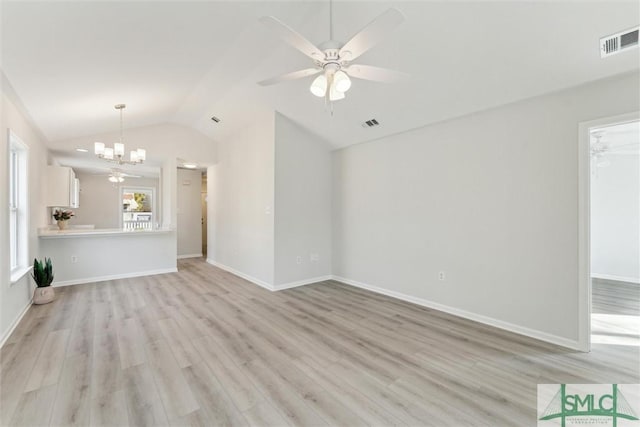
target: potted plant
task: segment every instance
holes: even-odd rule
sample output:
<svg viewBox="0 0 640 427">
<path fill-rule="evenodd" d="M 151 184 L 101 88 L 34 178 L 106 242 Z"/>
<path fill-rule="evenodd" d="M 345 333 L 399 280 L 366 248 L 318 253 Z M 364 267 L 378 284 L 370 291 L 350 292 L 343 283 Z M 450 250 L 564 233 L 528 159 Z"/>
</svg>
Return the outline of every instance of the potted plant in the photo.
<svg viewBox="0 0 640 427">
<path fill-rule="evenodd" d="M 66 229 L 67 227 L 67 221 L 73 217 L 74 216 L 74 212 L 70 210 L 68 210 L 56 209 L 53 214 L 54 219 L 57 221 L 57 224 L 60 230 Z"/>
<path fill-rule="evenodd" d="M 50 302 L 54 299 L 55 295 L 54 289 L 51 285 L 53 278 L 52 263 L 50 258 L 45 258 L 44 263 L 38 259 L 34 259 L 34 262 L 32 276 L 38 288 L 34 289 L 33 304 L 45 304 Z"/>
</svg>

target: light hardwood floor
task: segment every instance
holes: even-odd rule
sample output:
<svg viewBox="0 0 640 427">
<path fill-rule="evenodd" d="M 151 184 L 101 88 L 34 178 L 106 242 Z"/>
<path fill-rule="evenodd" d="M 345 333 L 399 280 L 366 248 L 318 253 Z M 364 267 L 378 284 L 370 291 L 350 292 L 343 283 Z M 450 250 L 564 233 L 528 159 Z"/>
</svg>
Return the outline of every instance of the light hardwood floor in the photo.
<svg viewBox="0 0 640 427">
<path fill-rule="evenodd" d="M 638 383 L 640 379 L 638 346 L 595 345 L 591 354 L 578 353 L 331 281 L 272 293 L 196 259 L 179 262 L 179 273 L 58 288 L 56 302 L 31 308 L 1 351 L 0 424 L 5 425 L 226 425 L 240 426 L 333 425 L 534 426 L 536 417 L 536 384 L 541 383 Z"/>
<path fill-rule="evenodd" d="M 613 343 L 640 347 L 640 285 L 638 284 L 593 278 L 592 283 L 592 341 L 599 343 Z"/>
</svg>

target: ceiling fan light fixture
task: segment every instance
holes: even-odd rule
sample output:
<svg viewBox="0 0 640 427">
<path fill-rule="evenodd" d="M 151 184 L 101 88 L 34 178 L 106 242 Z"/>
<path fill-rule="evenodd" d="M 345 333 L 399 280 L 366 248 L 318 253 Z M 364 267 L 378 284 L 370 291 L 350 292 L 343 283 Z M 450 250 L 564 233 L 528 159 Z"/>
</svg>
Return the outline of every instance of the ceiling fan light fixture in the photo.
<svg viewBox="0 0 640 427">
<path fill-rule="evenodd" d="M 310 87 L 310 90 L 312 94 L 318 97 L 324 97 L 326 93 L 327 89 L 327 77 L 323 74 L 315 78 Z"/>
<path fill-rule="evenodd" d="M 123 179 L 122 174 L 119 170 L 113 169 L 110 174 L 108 178 L 109 181 L 113 183 L 120 183 L 124 182 L 124 177 Z"/>
<path fill-rule="evenodd" d="M 349 90 L 351 86 L 351 81 L 347 74 L 344 71 L 340 70 L 335 73 L 334 77 L 334 81 L 333 85 L 334 85 L 336 91 L 343 93 Z"/>
<path fill-rule="evenodd" d="M 344 92 L 339 91 L 336 89 L 336 85 L 335 84 L 331 86 L 329 94 L 329 100 L 332 101 L 337 101 L 345 98 L 345 96 Z"/>
</svg>

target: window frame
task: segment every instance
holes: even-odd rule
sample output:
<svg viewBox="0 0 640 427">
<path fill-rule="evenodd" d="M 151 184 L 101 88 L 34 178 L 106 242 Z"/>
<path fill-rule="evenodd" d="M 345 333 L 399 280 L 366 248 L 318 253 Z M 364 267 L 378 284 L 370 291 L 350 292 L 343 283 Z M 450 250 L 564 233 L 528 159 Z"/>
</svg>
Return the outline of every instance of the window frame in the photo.
<svg viewBox="0 0 640 427">
<path fill-rule="evenodd" d="M 19 280 L 32 269 L 28 262 L 29 246 L 29 240 L 28 229 L 29 225 L 28 160 L 28 146 L 16 135 L 9 128 L 8 133 L 8 162 L 9 178 L 8 182 L 9 190 L 9 198 L 8 202 L 9 216 L 9 255 L 11 286 Z"/>
<path fill-rule="evenodd" d="M 152 198 L 151 205 L 151 218 L 150 222 L 151 226 L 151 229 L 156 229 L 158 226 L 158 217 L 156 199 L 156 187 L 145 186 L 131 185 L 121 185 L 119 189 L 119 224 L 121 229 L 125 228 L 124 212 L 122 209 L 122 203 L 125 193 L 132 192 L 141 192 L 150 193 Z"/>
</svg>

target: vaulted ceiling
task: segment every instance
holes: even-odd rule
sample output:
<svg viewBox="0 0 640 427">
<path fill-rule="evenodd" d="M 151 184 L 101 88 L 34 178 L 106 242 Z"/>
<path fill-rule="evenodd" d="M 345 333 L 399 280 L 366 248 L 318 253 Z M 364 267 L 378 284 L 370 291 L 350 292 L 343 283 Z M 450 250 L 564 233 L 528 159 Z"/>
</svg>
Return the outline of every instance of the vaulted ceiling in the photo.
<svg viewBox="0 0 640 427">
<path fill-rule="evenodd" d="M 335 38 L 343 42 L 387 8 L 396 7 L 406 15 L 406 21 L 385 40 L 361 57 L 357 62 L 406 71 L 411 77 L 397 84 L 383 84 L 355 79 L 346 99 L 335 103 L 332 116 L 322 100 L 309 94 L 310 78 L 262 88 L 256 81 L 312 65 L 307 58 L 284 43 L 257 20 L 264 15 L 274 15 L 318 45 L 328 39 L 329 1 L 291 2 L 258 1 L 166 2 L 2 2 L 2 69 L 36 125 L 51 142 L 118 130 L 118 115 L 112 105 L 126 102 L 125 126 L 133 127 L 172 122 L 192 127 L 224 144 L 225 137 L 263 111 L 277 110 L 331 142 L 337 148 L 357 143 L 640 68 L 638 49 L 601 59 L 598 48 L 598 38 L 639 25 L 640 7 L 637 1 L 578 2 L 574 1 L 497 2 L 469 1 L 398 2 L 336 1 L 333 7 Z M 365 130 L 360 123 L 375 117 L 382 125 Z M 223 119 L 218 125 L 209 120 L 212 114 Z"/>
</svg>

